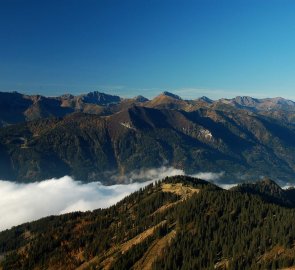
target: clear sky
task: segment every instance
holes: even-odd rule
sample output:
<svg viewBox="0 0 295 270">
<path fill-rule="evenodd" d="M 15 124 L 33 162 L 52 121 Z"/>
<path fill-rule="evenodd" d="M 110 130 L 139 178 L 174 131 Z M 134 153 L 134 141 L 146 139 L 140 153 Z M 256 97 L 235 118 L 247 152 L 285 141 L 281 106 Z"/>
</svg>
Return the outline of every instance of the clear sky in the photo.
<svg viewBox="0 0 295 270">
<path fill-rule="evenodd" d="M 184 0 L 79 0 L 0 0 L 0 91 L 17 91 L 30 94 L 59 95 L 68 92 L 76 94 L 97 90 L 123 96 L 131 96 L 140 94 L 151 97 L 165 90 L 173 92 L 185 98 L 193 98 L 205 95 L 211 98 L 230 97 L 241 95 L 249 95 L 257 97 L 278 96 L 295 99 L 295 1 L 291 0 L 233 0 L 196 0 L 192 1 Z"/>
</svg>

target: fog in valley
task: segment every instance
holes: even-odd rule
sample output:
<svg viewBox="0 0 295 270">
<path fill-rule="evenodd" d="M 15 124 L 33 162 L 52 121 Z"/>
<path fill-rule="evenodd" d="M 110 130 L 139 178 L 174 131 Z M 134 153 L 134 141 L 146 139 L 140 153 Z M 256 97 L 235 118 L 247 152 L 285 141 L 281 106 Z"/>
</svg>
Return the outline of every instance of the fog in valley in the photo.
<svg viewBox="0 0 295 270">
<path fill-rule="evenodd" d="M 93 182 L 84 184 L 67 176 L 57 179 L 50 179 L 40 182 L 26 184 L 22 184 L 0 180 L 0 231 L 7 229 L 25 222 L 32 221 L 50 215 L 55 215 L 67 213 L 75 211 L 84 211 L 111 206 L 133 192 L 155 181 L 163 178 L 167 176 L 184 175 L 184 171 L 170 167 L 161 167 L 161 168 L 145 170 L 134 172 L 124 177 L 124 184 L 120 184 L 108 186 L 103 185 L 99 182 Z M 192 176 L 206 180 L 216 182 L 224 173 L 201 172 Z M 145 182 L 132 182 L 137 179 Z"/>
</svg>

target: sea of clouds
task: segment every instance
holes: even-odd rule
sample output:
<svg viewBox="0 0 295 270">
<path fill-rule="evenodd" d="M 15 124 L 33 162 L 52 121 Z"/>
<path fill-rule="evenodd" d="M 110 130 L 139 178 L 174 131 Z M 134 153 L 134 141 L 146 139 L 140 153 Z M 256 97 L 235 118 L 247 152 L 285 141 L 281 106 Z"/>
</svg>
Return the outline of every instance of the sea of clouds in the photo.
<svg viewBox="0 0 295 270">
<path fill-rule="evenodd" d="M 25 222 L 32 221 L 50 215 L 62 214 L 75 211 L 84 211 L 107 207 L 112 205 L 131 193 L 155 181 L 163 178 L 167 176 L 180 175 L 185 175 L 184 171 L 169 167 L 162 167 L 156 169 L 144 170 L 132 173 L 128 176 L 130 180 L 128 184 L 115 185 L 107 186 L 103 185 L 99 182 L 93 182 L 85 184 L 74 180 L 68 176 L 57 179 L 51 179 L 40 182 L 25 184 L 19 184 L 12 182 L 0 180 L 0 231 L 7 229 Z M 216 173 L 202 172 L 192 176 L 211 181 L 217 181 L 224 173 Z M 137 182 L 131 182 L 135 179 L 147 180 L 141 183 Z"/>
</svg>

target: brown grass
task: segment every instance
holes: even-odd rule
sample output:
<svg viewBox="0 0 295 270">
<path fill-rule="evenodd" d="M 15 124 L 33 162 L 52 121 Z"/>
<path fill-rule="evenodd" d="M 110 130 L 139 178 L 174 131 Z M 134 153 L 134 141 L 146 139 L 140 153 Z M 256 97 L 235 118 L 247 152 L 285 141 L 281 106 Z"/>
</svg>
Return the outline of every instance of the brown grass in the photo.
<svg viewBox="0 0 295 270">
<path fill-rule="evenodd" d="M 190 197 L 195 193 L 199 193 L 200 189 L 198 189 L 188 186 L 186 186 L 182 183 L 171 184 L 169 183 L 163 183 L 162 186 L 162 191 L 164 192 L 168 192 L 173 193 L 182 197 L 182 199 L 185 199 Z"/>
<path fill-rule="evenodd" d="M 124 243 L 113 247 L 111 248 L 103 254 L 99 254 L 95 257 L 89 261 L 84 263 L 75 270 L 81 270 L 86 269 L 92 264 L 98 265 L 104 269 L 106 270 L 110 268 L 115 259 L 115 255 L 119 252 L 123 253 L 129 250 L 133 246 L 138 244 L 145 240 L 147 237 L 151 236 L 158 227 L 164 225 L 167 221 L 163 221 L 158 224 L 150 228 L 131 239 Z"/>
<path fill-rule="evenodd" d="M 155 261 L 162 253 L 165 247 L 166 247 L 170 244 L 172 239 L 176 236 L 176 232 L 177 231 L 173 230 L 172 231 L 162 238 L 155 241 L 149 248 L 142 258 L 134 265 L 134 269 L 137 270 L 147 270 L 152 269 L 152 266 Z"/>
</svg>

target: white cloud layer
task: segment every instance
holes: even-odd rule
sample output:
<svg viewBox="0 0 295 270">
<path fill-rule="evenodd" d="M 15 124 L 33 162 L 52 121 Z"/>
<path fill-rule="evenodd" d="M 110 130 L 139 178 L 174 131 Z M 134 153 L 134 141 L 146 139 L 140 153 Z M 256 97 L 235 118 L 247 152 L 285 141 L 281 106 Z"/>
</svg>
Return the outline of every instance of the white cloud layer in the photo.
<svg viewBox="0 0 295 270">
<path fill-rule="evenodd" d="M 295 188 L 294 184 L 286 183 L 288 184 L 286 184 L 283 186 L 281 188 L 286 190 L 291 188 Z"/>
<path fill-rule="evenodd" d="M 162 167 L 157 169 L 144 170 L 132 173 L 128 175 L 130 184 L 120 185 L 105 186 L 98 182 L 83 184 L 81 182 L 75 181 L 70 177 L 66 176 L 59 179 L 51 179 L 40 182 L 27 184 L 19 184 L 12 182 L 0 180 L 0 231 L 7 229 L 25 222 L 32 221 L 50 215 L 62 214 L 75 211 L 82 211 L 91 210 L 99 208 L 104 208 L 112 205 L 124 198 L 124 197 L 155 180 L 161 179 L 167 176 L 180 175 L 186 174 L 181 170 L 169 167 Z M 215 181 L 223 174 L 210 173 L 200 173 L 193 176 L 206 180 Z M 141 183 L 132 183 L 133 179 L 141 180 L 147 180 L 147 182 Z"/>
<path fill-rule="evenodd" d="M 25 184 L 17 184 L 12 182 L 0 181 L 0 231 L 22 223 L 50 215 L 61 214 L 76 211 L 84 211 L 107 207 L 114 204 L 126 196 L 151 182 L 139 183 L 134 183 L 126 185 L 120 185 L 104 186 L 98 182 L 94 182 L 86 184 L 82 184 L 74 180 L 70 177 L 66 176 L 59 179 L 51 179 L 37 183 Z"/>
<path fill-rule="evenodd" d="M 199 172 L 199 173 L 192 175 L 194 177 L 209 181 L 215 181 L 222 177 L 224 174 L 224 172 L 217 173 L 207 172 Z"/>
<path fill-rule="evenodd" d="M 134 180 L 139 181 L 150 181 L 160 179 L 162 179 L 166 177 L 178 175 L 185 175 L 185 171 L 171 167 L 162 166 L 162 167 L 151 169 L 147 169 L 137 170 L 122 176 L 114 175 L 111 176 L 112 179 L 121 183 L 121 182 L 126 183 L 132 183 Z"/>
</svg>

